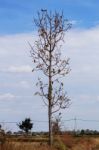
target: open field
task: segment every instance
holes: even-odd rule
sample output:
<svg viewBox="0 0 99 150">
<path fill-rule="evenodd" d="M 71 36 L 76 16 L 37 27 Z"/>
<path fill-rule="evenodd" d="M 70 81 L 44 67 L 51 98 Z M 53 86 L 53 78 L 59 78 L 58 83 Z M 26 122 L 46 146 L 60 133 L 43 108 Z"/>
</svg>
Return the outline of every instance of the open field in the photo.
<svg viewBox="0 0 99 150">
<path fill-rule="evenodd" d="M 47 143 L 47 138 L 37 138 L 34 140 L 33 140 L 34 138 L 30 138 L 28 139 L 24 137 L 24 138 L 22 137 L 18 138 L 20 137 L 12 138 L 6 138 L 6 140 L 1 143 L 0 146 L 0 150 L 99 150 L 99 137 L 93 136 L 86 136 L 78 137 L 71 135 L 60 135 L 62 136 L 58 136 L 54 137 L 54 143 L 52 148 L 49 147 Z"/>
</svg>

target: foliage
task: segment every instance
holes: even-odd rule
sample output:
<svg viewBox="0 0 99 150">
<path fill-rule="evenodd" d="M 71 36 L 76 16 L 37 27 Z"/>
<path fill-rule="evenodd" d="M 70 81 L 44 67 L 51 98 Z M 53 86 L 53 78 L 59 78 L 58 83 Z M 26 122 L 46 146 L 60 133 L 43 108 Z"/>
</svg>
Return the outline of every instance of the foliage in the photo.
<svg viewBox="0 0 99 150">
<path fill-rule="evenodd" d="M 6 141 L 6 136 L 4 128 L 3 130 L 1 123 L 0 125 L 0 144 L 3 145 Z"/>
<path fill-rule="evenodd" d="M 24 133 L 28 133 L 30 129 L 31 130 L 33 126 L 33 123 L 31 123 L 31 119 L 30 118 L 26 118 L 25 120 L 18 124 L 18 127 L 22 130 L 26 132 Z"/>
</svg>

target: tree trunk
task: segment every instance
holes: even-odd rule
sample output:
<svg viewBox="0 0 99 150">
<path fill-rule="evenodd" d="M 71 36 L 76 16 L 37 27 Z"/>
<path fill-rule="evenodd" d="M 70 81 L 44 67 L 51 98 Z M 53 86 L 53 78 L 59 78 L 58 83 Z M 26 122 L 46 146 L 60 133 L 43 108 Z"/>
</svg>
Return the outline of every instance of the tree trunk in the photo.
<svg viewBox="0 0 99 150">
<path fill-rule="evenodd" d="M 50 23 L 50 45 L 49 58 L 49 84 L 48 95 L 49 107 L 48 105 L 49 109 L 48 107 L 49 111 L 48 109 L 49 113 L 48 111 L 49 123 L 49 144 L 51 147 L 53 142 L 52 139 L 52 77 L 51 73 L 52 67 L 52 57 L 51 44 L 51 21 Z"/>
<path fill-rule="evenodd" d="M 48 111 L 49 125 L 49 144 L 51 147 L 53 142 L 52 139 L 52 84 L 51 71 L 51 64 L 50 62 L 49 73 L 49 84 L 48 97 L 49 104 L 48 108 L 49 106 Z M 50 54 L 50 56 L 51 56 L 51 55 Z"/>
<path fill-rule="evenodd" d="M 50 100 L 49 102 L 49 110 L 48 114 L 49 120 L 49 144 L 51 147 L 53 142 L 52 137 L 52 110 Z"/>
</svg>

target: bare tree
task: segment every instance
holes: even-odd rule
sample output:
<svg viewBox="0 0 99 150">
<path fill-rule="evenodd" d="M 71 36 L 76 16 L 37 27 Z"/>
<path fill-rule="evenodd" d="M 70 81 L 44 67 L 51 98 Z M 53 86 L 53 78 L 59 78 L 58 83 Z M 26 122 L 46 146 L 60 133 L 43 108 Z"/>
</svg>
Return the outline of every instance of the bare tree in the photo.
<svg viewBox="0 0 99 150">
<path fill-rule="evenodd" d="M 58 44 L 62 44 L 60 43 L 64 41 L 64 36 L 66 31 L 67 31 L 71 28 L 71 24 L 66 20 L 64 18 L 63 13 L 60 14 L 56 12 L 55 13 L 49 12 L 46 10 L 40 10 L 42 11 L 38 12 L 38 18 L 33 20 L 38 30 L 38 39 L 39 40 L 35 41 L 34 46 L 33 45 L 32 47 L 30 43 L 31 48 L 31 54 L 34 64 L 35 67 L 34 67 L 33 71 L 41 71 L 44 75 L 46 78 L 46 83 L 40 78 L 38 78 L 38 81 L 36 85 L 39 86 L 40 90 L 35 93 L 39 95 L 43 98 L 44 103 L 48 106 L 49 129 L 49 144 L 52 145 L 52 114 L 60 110 L 60 109 L 64 109 L 68 107 L 69 105 L 70 100 L 67 96 L 67 93 L 63 90 L 64 85 L 62 81 L 61 83 L 61 77 L 64 76 L 69 73 L 70 70 L 69 65 L 69 58 L 61 60 L 61 45 Z"/>
</svg>

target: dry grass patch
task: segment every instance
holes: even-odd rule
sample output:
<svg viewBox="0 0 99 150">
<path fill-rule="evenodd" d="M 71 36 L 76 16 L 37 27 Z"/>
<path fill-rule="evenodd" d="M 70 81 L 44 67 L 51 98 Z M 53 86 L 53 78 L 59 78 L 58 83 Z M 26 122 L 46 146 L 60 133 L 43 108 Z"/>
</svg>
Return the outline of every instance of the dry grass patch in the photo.
<svg viewBox="0 0 99 150">
<path fill-rule="evenodd" d="M 50 147 L 49 146 L 45 144 L 35 143 L 28 143 L 30 142 L 26 143 L 22 142 L 23 143 L 19 142 L 7 142 L 4 144 L 0 145 L 0 150 L 57 150 L 53 148 L 54 149 L 50 149 Z"/>
<path fill-rule="evenodd" d="M 53 148 L 51 148 L 46 144 L 48 143 L 44 141 L 46 140 L 43 140 L 39 139 L 39 138 L 34 141 L 30 140 L 33 138 L 27 140 L 25 143 L 24 138 L 23 138 L 22 137 L 20 142 L 19 139 L 16 138 L 16 140 L 12 138 L 11 138 L 8 140 L 7 138 L 5 143 L 4 141 L 1 145 L 0 143 L 0 150 L 99 150 L 99 137 L 92 137 L 86 136 L 80 137 L 76 137 L 72 135 L 63 135 L 59 136 L 55 136 L 54 139 L 54 144 Z M 23 141 L 21 140 L 23 139 Z"/>
</svg>

